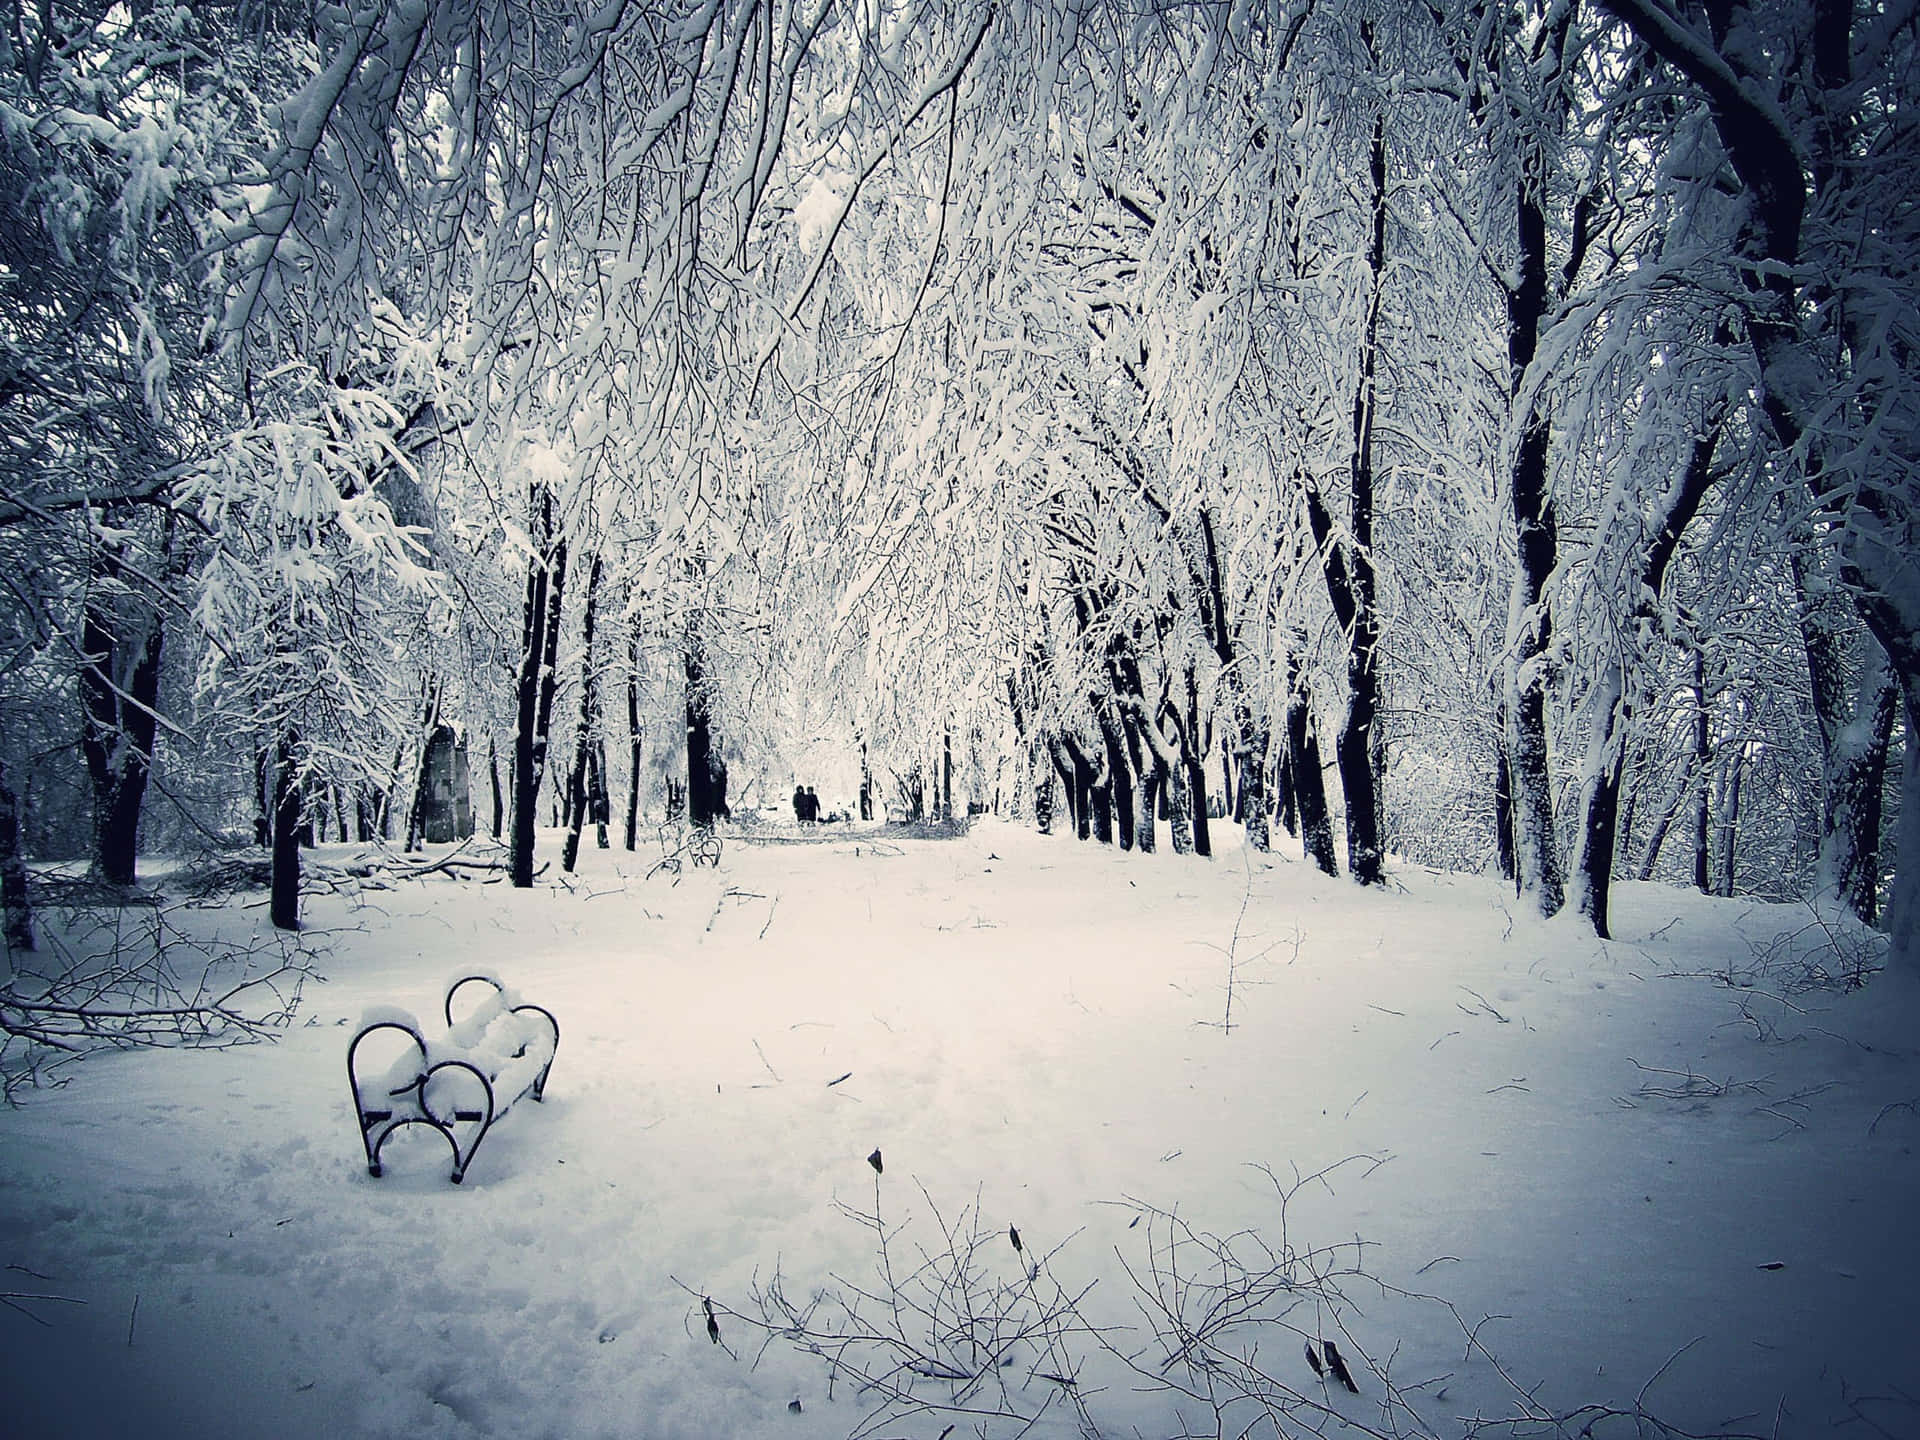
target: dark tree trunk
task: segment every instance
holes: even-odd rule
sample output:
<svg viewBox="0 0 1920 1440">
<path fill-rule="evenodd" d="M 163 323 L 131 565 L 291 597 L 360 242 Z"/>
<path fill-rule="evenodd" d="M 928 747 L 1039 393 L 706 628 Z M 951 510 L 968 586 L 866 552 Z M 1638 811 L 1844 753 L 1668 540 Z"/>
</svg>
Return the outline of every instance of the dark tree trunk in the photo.
<svg viewBox="0 0 1920 1440">
<path fill-rule="evenodd" d="M 423 840 L 428 802 L 429 776 L 429 755 L 432 735 L 440 722 L 440 709 L 443 684 L 438 678 L 430 675 L 425 679 L 418 757 L 411 786 L 403 853 L 410 853 L 420 848 Z"/>
<path fill-rule="evenodd" d="M 727 772 L 723 756 L 719 752 L 712 729 L 703 642 L 698 629 L 697 615 L 690 619 L 685 660 L 685 700 L 688 778 L 687 791 L 688 819 L 691 824 L 707 828 L 728 815 Z"/>
<path fill-rule="evenodd" d="M 1383 882 L 1384 870 L 1374 736 L 1380 701 L 1378 662 L 1379 626 L 1372 548 L 1374 509 L 1373 436 L 1375 421 L 1378 332 L 1384 277 L 1387 201 L 1384 115 L 1376 118 L 1370 149 L 1372 227 L 1368 253 L 1370 288 L 1351 418 L 1350 513 L 1345 536 L 1336 537 L 1330 511 L 1317 483 L 1302 470 L 1308 516 L 1331 606 L 1347 640 L 1345 717 L 1336 740 L 1336 760 L 1345 799 L 1348 859 L 1351 878 L 1364 886 Z"/>
<path fill-rule="evenodd" d="M 1609 912 L 1613 859 L 1615 854 L 1621 772 L 1617 756 L 1615 761 L 1595 779 L 1584 809 L 1581 857 L 1584 863 L 1580 871 L 1584 895 L 1582 907 L 1591 919 L 1597 936 L 1603 939 L 1611 938 Z"/>
<path fill-rule="evenodd" d="M 1698 787 L 1693 827 L 1693 881 L 1695 888 L 1704 894 L 1712 894 L 1710 856 L 1710 822 L 1711 760 L 1705 674 L 1704 651 L 1696 646 L 1693 652 L 1693 679 L 1692 756 Z"/>
<path fill-rule="evenodd" d="M 1505 704 L 1513 805 L 1516 875 L 1519 890 L 1542 915 L 1554 914 L 1564 905 L 1564 884 L 1554 828 L 1545 717 L 1547 680 L 1545 659 L 1551 642 L 1551 618 L 1544 591 L 1557 563 L 1557 527 L 1549 476 L 1550 421 L 1538 401 L 1527 399 L 1525 390 L 1548 309 L 1548 250 L 1546 219 L 1534 177 L 1523 177 L 1515 183 L 1520 282 L 1506 291 L 1510 374 L 1514 404 L 1524 407 L 1510 477 L 1510 507 L 1518 543 L 1510 612 L 1516 619 L 1509 641 L 1508 683 Z"/>
<path fill-rule="evenodd" d="M 1211 858 L 1210 818 L 1204 761 L 1210 745 L 1210 725 L 1204 723 L 1200 712 L 1197 675 L 1191 665 L 1186 672 L 1187 701 L 1183 753 L 1191 814 L 1194 854 Z"/>
<path fill-rule="evenodd" d="M 629 782 L 625 821 L 624 846 L 629 851 L 636 850 L 637 829 L 645 735 L 640 713 L 639 677 L 641 656 L 639 631 L 636 623 L 628 639 L 628 666 L 626 692 L 629 729 Z"/>
<path fill-rule="evenodd" d="M 1113 713 L 1113 706 L 1109 698 L 1092 696 L 1094 713 L 1100 729 L 1107 760 L 1108 788 L 1112 804 L 1117 842 L 1121 851 L 1131 851 L 1134 845 L 1136 825 L 1132 768 L 1129 764 L 1121 725 Z"/>
<path fill-rule="evenodd" d="M 1072 769 L 1077 831 L 1081 840 L 1092 838 L 1102 844 L 1112 844 L 1112 800 L 1109 774 L 1078 742 L 1074 736 L 1062 734 L 1061 743 L 1070 759 Z"/>
<path fill-rule="evenodd" d="M 1164 780 L 1164 772 L 1155 758 L 1150 764 L 1144 756 L 1135 766 L 1136 803 L 1134 809 L 1134 837 L 1136 850 L 1144 855 L 1156 852 L 1155 814 Z"/>
<path fill-rule="evenodd" d="M 581 831 L 591 802 L 589 775 L 593 760 L 594 732 L 599 722 L 598 689 L 594 650 L 598 600 L 603 568 L 602 558 L 596 554 L 590 563 L 582 620 L 582 649 L 579 704 L 573 760 L 568 779 L 566 810 L 567 833 L 563 845 L 562 870 L 572 874 L 577 862 Z"/>
<path fill-rule="evenodd" d="M 1689 786 L 1684 776 L 1676 781 L 1666 804 L 1656 821 L 1647 841 L 1646 849 L 1637 872 L 1637 877 L 1642 883 L 1651 880 L 1666 838 L 1687 797 Z"/>
<path fill-rule="evenodd" d="M 1620 816 L 1616 840 L 1616 870 L 1627 868 L 1627 863 L 1630 858 L 1639 787 L 1631 782 L 1635 772 L 1633 755 L 1623 756 L 1623 785 L 1625 798 L 1620 807 Z"/>
<path fill-rule="evenodd" d="M 1506 714 L 1504 705 L 1499 708 L 1498 720 L 1500 731 L 1495 747 L 1494 818 L 1499 872 L 1503 879 L 1511 882 L 1517 879 L 1514 833 L 1514 817 L 1512 775 L 1506 736 Z"/>
<path fill-rule="evenodd" d="M 1306 856 L 1330 877 L 1339 875 L 1317 739 L 1306 694 L 1297 671 L 1293 678 L 1287 713 L 1289 760 Z"/>
<path fill-rule="evenodd" d="M 863 741 L 861 745 L 861 755 L 859 807 L 860 818 L 864 821 L 873 820 L 872 777 L 867 743 Z M 1041 827 L 1042 833 L 1047 833 L 1047 827 L 1043 823 Z"/>
<path fill-rule="evenodd" d="M 1745 288 L 1745 329 L 1758 365 L 1759 395 L 1782 470 L 1799 470 L 1813 500 L 1840 535 L 1841 574 L 1863 619 L 1886 650 L 1910 707 L 1920 678 L 1920 602 L 1911 583 L 1912 472 L 1896 441 L 1863 444 L 1864 457 L 1829 456 L 1827 414 L 1839 386 L 1855 387 L 1853 404 L 1882 405 L 1874 392 L 1911 382 L 1911 372 L 1885 369 L 1886 344 L 1873 331 L 1878 305 L 1844 306 L 1836 318 L 1826 306 L 1806 304 L 1802 278 L 1823 268 L 1818 257 L 1802 254 L 1803 228 L 1810 204 L 1825 198 L 1824 215 L 1850 214 L 1870 234 L 1899 211 L 1855 208 L 1884 177 L 1850 163 L 1875 145 L 1860 95 L 1879 81 L 1852 73 L 1855 53 L 1871 53 L 1870 28 L 1881 23 L 1876 7 L 1821 0 L 1808 12 L 1813 65 L 1796 71 L 1800 100 L 1822 123 L 1808 128 L 1805 149 L 1795 131 L 1794 108 L 1782 105 L 1770 68 L 1748 61 L 1771 41 L 1748 23 L 1747 7 L 1709 6 L 1707 36 L 1651 0 L 1608 0 L 1608 6 L 1656 54 L 1692 81 L 1707 98 L 1714 126 L 1748 205 L 1736 242 Z M 1889 902 L 1890 965 L 1920 964 L 1920 856 L 1901 853 Z"/>
<path fill-rule="evenodd" d="M 1245 748 L 1239 754 L 1240 781 L 1238 799 L 1240 818 L 1248 845 L 1258 853 L 1270 850 L 1269 809 L 1266 776 L 1271 738 L 1267 725 L 1249 714 L 1239 722 Z"/>
<path fill-rule="evenodd" d="M 501 838 L 503 823 L 503 796 L 496 738 L 489 734 L 489 773 L 491 800 L 491 835 L 496 842 Z"/>
<path fill-rule="evenodd" d="M 1866 731 L 1859 746 L 1846 752 L 1847 764 L 1832 791 L 1841 810 L 1841 820 L 1832 830 L 1850 830 L 1851 842 L 1845 847 L 1846 863 L 1831 862 L 1828 869 L 1841 899 L 1856 916 L 1870 926 L 1878 921 L 1884 794 L 1891 750 L 1892 729 L 1899 697 L 1898 683 L 1879 685 L 1870 698 L 1863 694 L 1863 708 L 1869 709 Z M 1910 747 L 1918 743 L 1910 730 L 1905 743 Z"/>
<path fill-rule="evenodd" d="M 1132 779 L 1132 798 L 1125 815 L 1135 848 L 1142 853 L 1153 853 L 1155 849 L 1154 818 L 1158 784 L 1153 765 L 1149 764 L 1150 749 L 1145 749 L 1132 712 L 1122 700 L 1114 705 L 1124 745 L 1125 768 Z"/>
<path fill-rule="evenodd" d="M 298 733 L 290 731 L 277 743 L 272 768 L 273 795 L 269 910 L 271 923 L 282 930 L 299 929 L 300 883 L 299 835 L 302 797 L 297 768 Z"/>
<path fill-rule="evenodd" d="M 951 737 L 950 731 L 944 731 L 941 764 L 941 805 L 943 818 L 949 821 L 953 818 L 952 778 L 953 771 Z"/>
<path fill-rule="evenodd" d="M 33 952 L 36 947 L 26 866 L 21 846 L 18 799 L 5 763 L 0 760 L 0 908 L 4 908 L 4 931 L 6 947 L 13 952 Z"/>
<path fill-rule="evenodd" d="M 639 720 L 639 679 L 631 669 L 626 677 L 626 838 L 626 849 L 632 850 L 639 839 L 639 777 L 641 773 L 641 762 L 647 752 L 647 731 Z"/>
<path fill-rule="evenodd" d="M 589 814 L 595 826 L 595 842 L 598 849 L 609 849 L 608 826 L 611 818 L 608 769 L 604 740 L 597 735 L 593 740 L 589 758 L 588 791 Z"/>
<path fill-rule="evenodd" d="M 1287 748 L 1283 743 L 1282 752 L 1277 758 L 1275 770 L 1276 788 L 1278 792 L 1278 813 L 1282 827 L 1290 837 L 1298 837 L 1300 833 L 1292 760 L 1287 753 Z"/>
<path fill-rule="evenodd" d="M 1576 909 L 1590 919 L 1599 938 L 1609 938 L 1609 900 L 1615 858 L 1620 792 L 1632 722 L 1638 656 L 1624 650 L 1597 682 L 1590 702 L 1588 780 L 1584 790 L 1580 834 L 1574 861 Z M 1624 646 L 1633 644 L 1640 635 L 1652 633 L 1665 577 L 1682 537 L 1712 485 L 1719 426 L 1717 415 L 1707 433 L 1694 441 L 1686 468 L 1667 496 L 1665 511 L 1642 564 L 1639 587 L 1622 630 Z"/>
<path fill-rule="evenodd" d="M 139 820 L 153 760 L 164 627 L 162 616 L 132 596 L 112 593 L 119 585 L 123 567 L 118 554 L 104 548 L 97 554 L 82 620 L 82 661 L 78 676 L 83 715 L 81 742 L 92 790 L 94 809 L 94 865 L 101 878 L 112 885 L 132 886 L 136 879 Z"/>
<path fill-rule="evenodd" d="M 509 856 L 511 884 L 521 889 L 532 886 L 539 791 L 546 763 L 563 592 L 566 555 L 565 541 L 553 535 L 551 493 L 543 489 L 529 499 L 541 552 L 529 560 L 523 616 L 523 652 L 517 676 Z"/>
<path fill-rule="evenodd" d="M 1376 117 L 1370 147 L 1372 228 L 1367 259 L 1370 287 L 1351 422 L 1349 543 L 1332 544 L 1327 514 L 1315 488 L 1309 488 L 1309 516 L 1332 603 L 1347 638 L 1347 707 L 1335 747 L 1345 804 L 1349 873 L 1356 884 L 1373 885 L 1384 881 L 1384 851 L 1379 804 L 1380 785 L 1374 743 L 1380 700 L 1378 660 L 1379 624 L 1372 547 L 1375 484 L 1373 450 L 1377 395 L 1378 335 L 1384 283 L 1387 208 L 1385 114 Z"/>
<path fill-rule="evenodd" d="M 269 849 L 271 842 L 271 751 L 262 747 L 254 752 L 253 766 L 254 844 L 261 849 Z M 363 832 L 359 837 L 363 842 L 370 837 Z M 365 830 L 364 819 L 361 827 Z"/>
<path fill-rule="evenodd" d="M 1044 739 L 1048 759 L 1054 773 L 1058 775 L 1068 810 L 1069 827 L 1079 838 L 1086 839 L 1086 831 L 1082 823 L 1083 814 L 1077 782 L 1077 773 L 1070 756 L 1057 733 L 1047 732 Z"/>
<path fill-rule="evenodd" d="M 1837 899 L 1867 925 L 1877 919 L 1883 798 L 1893 724 L 1899 700 L 1899 683 L 1883 646 L 1870 634 L 1861 635 L 1858 619 L 1843 604 L 1838 587 L 1823 578 L 1818 590 L 1808 583 L 1806 563 L 1793 554 L 1792 568 L 1799 594 L 1800 623 L 1822 752 L 1821 834 L 1815 890 L 1822 897 Z M 1857 644 L 1862 652 L 1857 683 L 1847 679 L 1846 651 Z"/>
<path fill-rule="evenodd" d="M 1070 792 L 1076 836 L 1083 841 L 1090 839 L 1093 833 L 1093 787 L 1094 769 L 1068 737 L 1063 736 L 1061 741 L 1070 759 Z"/>
<path fill-rule="evenodd" d="M 1729 764 L 1721 805 L 1721 896 L 1730 898 L 1735 894 L 1737 846 L 1743 773 L 1746 767 L 1744 746 L 1736 748 Z"/>
</svg>

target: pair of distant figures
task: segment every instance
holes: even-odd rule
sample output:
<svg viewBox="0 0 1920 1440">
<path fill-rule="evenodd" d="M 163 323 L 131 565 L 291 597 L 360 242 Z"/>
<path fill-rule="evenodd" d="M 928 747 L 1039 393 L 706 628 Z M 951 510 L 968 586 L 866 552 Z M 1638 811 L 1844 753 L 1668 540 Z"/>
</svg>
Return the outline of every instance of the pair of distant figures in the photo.
<svg viewBox="0 0 1920 1440">
<path fill-rule="evenodd" d="M 820 803 L 811 786 L 802 787 L 797 785 L 793 794 L 792 800 L 796 821 L 801 824 L 806 825 L 817 823 L 821 818 Z"/>
</svg>

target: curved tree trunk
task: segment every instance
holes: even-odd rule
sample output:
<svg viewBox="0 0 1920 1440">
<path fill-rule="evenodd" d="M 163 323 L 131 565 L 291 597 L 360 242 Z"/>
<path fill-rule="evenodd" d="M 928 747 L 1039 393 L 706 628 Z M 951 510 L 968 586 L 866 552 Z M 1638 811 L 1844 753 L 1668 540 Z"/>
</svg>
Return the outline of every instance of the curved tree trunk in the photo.
<svg viewBox="0 0 1920 1440">
<path fill-rule="evenodd" d="M 1631 688 L 1636 678 L 1638 656 L 1631 649 L 1653 634 L 1664 580 L 1681 539 L 1715 480 L 1713 465 L 1720 427 L 1717 414 L 1705 434 L 1695 439 L 1687 463 L 1664 496 L 1658 526 L 1640 569 L 1638 590 L 1621 630 L 1623 651 L 1605 668 L 1588 701 L 1588 753 L 1581 805 L 1581 824 L 1573 868 L 1573 906 L 1587 917 L 1600 938 L 1610 937 L 1609 903 L 1616 848 L 1620 792 L 1636 708 Z"/>
</svg>

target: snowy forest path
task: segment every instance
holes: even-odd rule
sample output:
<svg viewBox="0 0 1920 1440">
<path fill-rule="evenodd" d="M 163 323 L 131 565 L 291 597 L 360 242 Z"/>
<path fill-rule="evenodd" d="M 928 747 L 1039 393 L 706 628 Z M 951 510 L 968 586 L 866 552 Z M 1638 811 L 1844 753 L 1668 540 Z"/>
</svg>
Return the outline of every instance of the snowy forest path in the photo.
<svg viewBox="0 0 1920 1440">
<path fill-rule="evenodd" d="M 1887 1105 L 1920 1094 L 1915 1061 L 1870 1039 L 1885 1007 L 1820 992 L 1762 1011 L 1764 987 L 1721 984 L 1804 923 L 1790 907 L 1737 906 L 1654 885 L 1622 887 L 1617 943 L 1508 917 L 1497 882 L 1397 868 L 1386 892 L 1363 893 L 1294 862 L 1235 853 L 1174 864 L 985 823 L 961 841 L 727 847 L 720 869 L 644 880 L 647 856 L 593 851 L 575 884 L 518 892 L 440 877 L 369 898 L 315 904 L 328 981 L 278 1046 L 101 1056 L 0 1119 L 0 1259 L 52 1278 L 15 1284 L 90 1300 L 39 1325 L 0 1311 L 6 1383 L 61 1435 L 116 1434 L 122 1396 L 151 1410 L 145 1434 L 483 1436 L 535 1433 L 831 1440 L 857 1424 L 860 1405 L 800 1358 L 774 1349 L 752 1369 L 750 1334 L 709 1344 L 695 1295 L 737 1308 L 778 1270 L 791 1290 L 872 1276 L 871 1233 L 842 1213 L 874 1204 L 870 1151 L 885 1152 L 880 1202 L 911 1244 L 973 1205 L 985 1230 L 1010 1226 L 1120 1306 L 1133 1199 L 1223 1234 L 1280 1220 L 1271 1181 L 1369 1156 L 1296 1195 L 1284 1218 L 1294 1244 L 1364 1239 L 1371 1274 L 1450 1297 L 1466 1315 L 1508 1314 L 1482 1337 L 1556 1403 L 1625 1402 L 1677 1348 L 1705 1336 L 1660 1383 L 1661 1414 L 1705 1427 L 1788 1400 L 1807 1433 L 1894 1378 L 1915 1358 L 1903 1306 L 1920 1278 L 1920 1253 L 1899 1208 L 1920 1182 L 1920 1117 Z M 463 1188 L 446 1186 L 444 1147 L 389 1145 L 385 1180 L 367 1178 L 336 1078 L 346 1027 L 371 1000 L 431 1004 L 455 963 L 500 971 L 563 1017 L 569 1050 L 537 1127 L 504 1126 Z M 1365 1340 L 1412 1376 L 1457 1371 L 1447 1404 L 1499 1405 L 1499 1390 L 1428 1310 L 1374 1299 Z M 1152 1425 L 1152 1398 L 1116 1394 L 1117 1423 Z"/>
</svg>

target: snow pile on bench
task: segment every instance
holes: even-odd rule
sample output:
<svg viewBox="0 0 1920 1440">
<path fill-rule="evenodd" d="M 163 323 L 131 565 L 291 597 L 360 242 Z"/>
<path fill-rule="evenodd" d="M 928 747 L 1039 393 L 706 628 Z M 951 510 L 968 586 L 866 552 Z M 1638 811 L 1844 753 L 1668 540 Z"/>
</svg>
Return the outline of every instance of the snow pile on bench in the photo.
<svg viewBox="0 0 1920 1440">
<path fill-rule="evenodd" d="M 548 1010 L 528 1003 L 493 975 L 469 972 L 457 974 L 448 987 L 444 1008 L 448 1023 L 445 1030 L 429 1037 L 410 1010 L 388 1005 L 367 1006 L 348 1052 L 349 1077 L 371 1175 L 381 1175 L 380 1149 L 392 1132 L 409 1124 L 422 1124 L 444 1135 L 454 1154 L 452 1181 L 459 1183 L 486 1132 L 525 1094 L 542 1100 L 545 1081 L 557 1051 L 558 1023 Z M 353 1063 L 359 1044 L 380 1028 L 398 1029 L 410 1037 L 414 1046 L 401 1052 L 379 1079 L 362 1079 Z M 474 1011 L 456 1024 L 451 1020 L 455 995 L 467 985 L 484 983 L 490 990 Z"/>
</svg>

